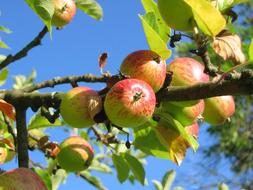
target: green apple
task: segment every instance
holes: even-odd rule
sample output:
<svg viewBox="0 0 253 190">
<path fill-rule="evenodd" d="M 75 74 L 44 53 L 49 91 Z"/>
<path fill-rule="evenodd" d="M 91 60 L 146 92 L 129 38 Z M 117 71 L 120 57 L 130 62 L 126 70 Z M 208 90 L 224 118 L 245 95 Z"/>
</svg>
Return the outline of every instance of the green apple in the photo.
<svg viewBox="0 0 253 190">
<path fill-rule="evenodd" d="M 81 87 L 76 87 L 67 92 L 67 93 L 63 95 L 60 107 L 60 112 L 63 119 L 67 124 L 73 127 L 78 128 L 83 128 L 91 126 L 95 123 L 93 119 L 95 115 L 101 111 L 102 107 L 102 101 L 98 93 L 95 91 L 87 87 L 83 87 L 79 86 Z"/>
<path fill-rule="evenodd" d="M 170 27 L 176 30 L 185 31 L 192 31 L 193 29 L 193 14 L 191 9 L 190 6 L 185 3 L 184 0 L 158 0 L 158 8 L 160 13 L 162 17 L 169 27 Z"/>
<path fill-rule="evenodd" d="M 56 157 L 60 166 L 64 169 L 69 172 L 76 172 L 81 171 L 87 169 L 90 165 L 93 159 L 94 153 L 93 149 L 89 143 L 85 140 L 82 138 L 78 136 L 72 136 L 63 141 L 60 145 L 60 150 Z"/>
</svg>

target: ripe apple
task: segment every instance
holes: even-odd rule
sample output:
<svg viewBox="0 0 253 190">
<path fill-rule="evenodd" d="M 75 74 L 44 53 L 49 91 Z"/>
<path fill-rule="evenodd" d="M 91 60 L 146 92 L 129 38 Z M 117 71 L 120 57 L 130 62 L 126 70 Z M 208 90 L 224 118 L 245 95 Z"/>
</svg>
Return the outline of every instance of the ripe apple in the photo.
<svg viewBox="0 0 253 190">
<path fill-rule="evenodd" d="M 160 13 L 162 17 L 169 27 L 170 27 L 176 30 L 185 31 L 191 31 L 193 28 L 193 14 L 191 8 L 183 1 L 185 0 L 158 0 L 158 8 Z"/>
<path fill-rule="evenodd" d="M 113 86 L 107 94 L 105 99 L 104 106 L 105 112 L 110 121 L 114 124 L 121 127 L 136 127 L 141 125 L 145 123 L 149 119 L 150 119 L 155 109 L 156 103 L 156 97 L 154 92 L 151 86 L 145 82 L 141 80 L 137 79 L 125 79 L 120 81 Z"/>
<path fill-rule="evenodd" d="M 39 176 L 34 172 L 30 169 L 24 168 L 18 168 L 3 173 L 3 174 L 0 175 L 0 189 L 3 190 L 47 190 L 47 188 L 45 184 Z"/>
<path fill-rule="evenodd" d="M 181 107 L 183 106 L 177 106 L 168 101 L 169 102 L 162 102 L 161 105 L 163 111 L 168 113 L 177 120 L 183 125 L 185 126 L 190 125 L 196 122 L 197 120 L 203 112 L 205 107 L 204 100 L 200 100 L 197 104 L 190 106 Z"/>
<path fill-rule="evenodd" d="M 56 157 L 60 166 L 64 169 L 69 172 L 76 172 L 84 170 L 88 168 L 93 160 L 94 154 L 93 148 L 91 146 L 87 141 L 82 138 L 78 136 L 73 136 L 64 140 L 60 145 L 60 151 L 57 155 Z"/>
<path fill-rule="evenodd" d="M 73 127 L 78 128 L 83 128 L 88 127 L 94 124 L 95 123 L 93 119 L 96 114 L 101 111 L 102 107 L 102 101 L 98 93 L 95 91 L 87 87 L 76 87 L 74 88 L 73 88 L 65 94 L 63 95 L 62 100 L 60 107 L 60 112 L 63 119 L 66 123 Z"/>
<path fill-rule="evenodd" d="M 62 27 L 69 23 L 73 18 L 76 12 L 76 6 L 74 1 L 72 0 L 53 0 L 53 2 L 55 7 L 55 11 L 51 21 L 51 24 L 57 27 Z"/>
<path fill-rule="evenodd" d="M 224 123 L 228 118 L 234 114 L 235 110 L 235 104 L 234 100 L 232 96 L 218 96 L 216 97 L 208 98 L 204 100 L 205 102 L 205 108 L 203 114 L 204 120 L 212 125 L 219 125 Z"/>
<path fill-rule="evenodd" d="M 168 66 L 167 64 L 167 71 L 173 72 L 172 80 L 171 82 L 171 86 L 188 86 L 199 83 L 203 82 L 207 82 L 209 81 L 209 77 L 208 75 L 204 73 L 204 66 L 196 60 L 188 57 L 180 57 L 182 58 L 177 58 L 172 61 Z M 178 106 L 191 106 L 199 102 L 200 101 L 194 100 L 192 101 L 186 101 L 176 102 L 177 101 L 170 102 Z"/>
<path fill-rule="evenodd" d="M 162 87 L 166 77 L 166 63 L 158 54 L 153 51 L 149 50 L 140 50 L 132 53 L 127 56 L 123 61 L 120 67 L 120 70 L 122 74 L 129 76 L 132 78 L 134 78 L 142 80 L 148 83 L 153 89 L 156 92 Z"/>
</svg>

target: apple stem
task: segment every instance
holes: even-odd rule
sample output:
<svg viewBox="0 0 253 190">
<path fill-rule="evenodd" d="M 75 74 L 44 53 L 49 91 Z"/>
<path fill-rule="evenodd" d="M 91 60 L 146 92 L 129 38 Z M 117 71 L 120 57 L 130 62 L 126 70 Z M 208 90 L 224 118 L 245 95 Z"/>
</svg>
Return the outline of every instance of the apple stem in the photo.
<svg viewBox="0 0 253 190">
<path fill-rule="evenodd" d="M 135 102 L 139 100 L 142 96 L 143 93 L 141 92 L 137 92 L 133 97 L 133 102 Z"/>
</svg>

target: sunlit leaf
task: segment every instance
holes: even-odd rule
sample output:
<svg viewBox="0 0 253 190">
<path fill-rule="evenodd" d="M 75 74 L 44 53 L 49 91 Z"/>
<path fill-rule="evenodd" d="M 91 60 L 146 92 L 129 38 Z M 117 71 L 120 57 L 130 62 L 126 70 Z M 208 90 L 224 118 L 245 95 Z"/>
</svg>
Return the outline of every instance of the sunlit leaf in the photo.
<svg viewBox="0 0 253 190">
<path fill-rule="evenodd" d="M 127 162 L 127 164 L 132 172 L 135 178 L 143 185 L 144 185 L 145 181 L 145 171 L 142 164 L 141 163 L 138 159 L 131 155 L 127 153 L 126 154 L 125 152 L 124 157 Z"/>
<path fill-rule="evenodd" d="M 153 185 L 155 186 L 156 190 L 163 190 L 163 187 L 160 181 L 154 180 L 152 180 Z"/>
<path fill-rule="evenodd" d="M 88 15 L 95 19 L 100 20 L 103 18 L 103 11 L 101 6 L 94 0 L 75 0 L 75 1 L 77 8 L 78 8 L 84 12 Z"/>
<path fill-rule="evenodd" d="M 229 187 L 224 183 L 220 183 L 222 184 L 218 184 L 220 185 L 218 186 L 219 190 L 229 190 Z"/>
<path fill-rule="evenodd" d="M 171 50 L 168 49 L 167 45 L 168 44 L 164 42 L 157 31 L 157 26 L 155 14 L 152 12 L 150 12 L 146 14 L 142 16 L 143 15 L 139 15 L 140 19 L 141 19 L 144 30 L 148 44 L 151 50 L 155 51 L 157 53 L 165 60 L 169 58 L 171 54 Z"/>
<path fill-rule="evenodd" d="M 107 165 L 99 161 L 94 159 L 88 169 L 91 170 L 93 170 L 105 173 L 112 173 L 111 167 L 110 167 Z"/>
<path fill-rule="evenodd" d="M 106 190 L 108 188 L 104 187 L 104 186 L 99 178 L 96 177 L 91 175 L 88 171 L 83 171 L 80 173 L 87 181 L 98 189 L 102 190 Z"/>
<path fill-rule="evenodd" d="M 66 171 L 62 169 L 58 169 L 55 174 L 51 176 L 52 186 L 52 190 L 58 190 L 58 188 L 63 181 L 65 180 L 67 176 L 67 172 Z"/>
<path fill-rule="evenodd" d="M 207 35 L 211 36 L 215 36 L 221 32 L 224 28 L 226 25 L 226 21 L 222 15 L 216 8 L 211 5 L 211 3 L 205 0 L 197 0 L 199 1 L 193 0 L 183 0 L 191 7 L 194 17 L 194 18 L 197 23 L 197 24 L 201 31 Z"/>
<path fill-rule="evenodd" d="M 14 107 L 12 105 L 1 99 L 0 100 L 0 110 L 8 117 L 13 120 L 15 120 L 15 114 Z"/>
<path fill-rule="evenodd" d="M 112 160 L 114 165 L 117 172 L 117 177 L 120 183 L 123 183 L 128 178 L 129 174 L 129 169 L 128 165 L 123 156 L 114 154 L 112 156 Z"/>
<path fill-rule="evenodd" d="M 6 43 L 1 40 L 0 41 L 0 48 L 6 49 L 10 49 L 10 48 Z"/>
<path fill-rule="evenodd" d="M 176 172 L 173 170 L 169 170 L 171 171 L 166 172 L 162 180 L 162 183 L 164 190 L 168 190 L 171 189 L 172 184 L 174 181 L 176 176 Z"/>
<path fill-rule="evenodd" d="M 4 68 L 4 69 L 0 71 L 0 86 L 3 86 L 1 85 L 5 84 L 6 81 L 8 77 L 8 69 Z"/>
<path fill-rule="evenodd" d="M 12 33 L 12 31 L 10 29 L 3 26 L 0 26 L 0 31 L 3 32 L 8 33 Z"/>
</svg>

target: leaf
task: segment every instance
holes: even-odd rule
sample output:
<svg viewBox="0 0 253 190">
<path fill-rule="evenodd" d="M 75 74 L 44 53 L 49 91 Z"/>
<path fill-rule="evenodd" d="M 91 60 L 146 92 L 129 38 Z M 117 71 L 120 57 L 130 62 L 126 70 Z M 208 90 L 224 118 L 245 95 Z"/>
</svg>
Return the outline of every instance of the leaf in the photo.
<svg viewBox="0 0 253 190">
<path fill-rule="evenodd" d="M 168 59 L 171 55 L 171 51 L 168 49 L 167 45 L 168 44 L 164 42 L 157 31 L 157 26 L 155 14 L 152 12 L 150 12 L 144 15 L 145 16 L 139 15 L 139 16 L 142 22 L 142 23 L 147 40 L 149 46 L 151 50 L 152 50 L 159 54 L 164 60 Z"/>
<path fill-rule="evenodd" d="M 54 123 L 50 123 L 44 116 L 42 116 L 40 111 L 38 112 L 32 116 L 32 117 L 29 122 L 28 126 L 28 130 L 36 129 L 41 128 L 47 127 L 58 126 L 62 126 L 63 124 L 59 118 L 55 120 L 55 122 Z"/>
<path fill-rule="evenodd" d="M 218 186 L 219 190 L 229 190 L 229 187 L 224 183 L 220 183 L 222 184 L 218 184 L 220 185 Z"/>
<path fill-rule="evenodd" d="M 108 173 L 108 174 L 112 173 L 111 167 L 110 167 L 107 165 L 97 160 L 93 159 L 92 163 L 89 167 L 88 169 L 91 170 L 100 171 L 98 172 Z"/>
<path fill-rule="evenodd" d="M 67 172 L 63 169 L 58 169 L 55 174 L 51 176 L 52 186 L 52 190 L 58 190 L 58 188 L 63 181 L 67 178 Z"/>
<path fill-rule="evenodd" d="M 112 160 L 114 165 L 117 172 L 117 177 L 120 183 L 123 183 L 128 178 L 129 174 L 129 169 L 128 165 L 126 161 L 123 157 L 119 155 L 113 154 L 112 156 Z"/>
<path fill-rule="evenodd" d="M 145 181 L 145 171 L 143 167 L 143 166 L 140 161 L 128 153 L 126 153 L 125 152 L 124 157 L 127 162 L 127 164 L 131 170 L 135 178 L 143 185 L 144 185 Z"/>
<path fill-rule="evenodd" d="M 153 185 L 155 186 L 156 190 L 163 190 L 163 186 L 162 185 L 159 181 L 155 180 L 152 180 Z"/>
<path fill-rule="evenodd" d="M 40 18 L 47 27 L 51 37 L 52 33 L 52 31 L 51 20 L 54 13 L 54 6 L 52 0 L 44 0 L 42 1 L 38 0 L 25 0 L 25 1 L 29 6 Z"/>
<path fill-rule="evenodd" d="M 13 88 L 16 89 L 21 89 L 32 85 L 36 77 L 36 71 L 33 69 L 30 75 L 27 77 L 23 75 L 17 75 L 13 77 L 15 84 L 14 82 Z"/>
<path fill-rule="evenodd" d="M 49 173 L 45 170 L 42 169 L 38 167 L 36 167 L 32 169 L 40 176 L 40 177 L 44 182 L 47 187 L 48 190 L 52 190 L 52 183 Z"/>
<path fill-rule="evenodd" d="M 166 24 L 162 18 L 158 9 L 157 4 L 154 0 L 141 0 L 143 6 L 146 12 L 146 13 L 151 12 L 153 12 L 155 15 L 156 21 L 158 28 L 158 32 L 162 40 L 167 44 L 169 39 L 169 35 L 171 31 L 170 27 Z"/>
<path fill-rule="evenodd" d="M 109 55 L 105 52 L 101 54 L 100 55 L 98 61 L 99 62 L 99 66 L 101 70 L 101 74 L 102 73 L 106 63 L 108 56 Z"/>
<path fill-rule="evenodd" d="M 169 190 L 171 188 L 172 184 L 175 179 L 176 175 L 176 172 L 173 170 L 171 170 L 167 172 L 166 173 L 163 178 L 162 180 L 163 190 Z"/>
<path fill-rule="evenodd" d="M 0 55 L 0 64 L 8 57 L 4 55 Z"/>
<path fill-rule="evenodd" d="M 5 68 L 4 69 L 0 71 L 0 85 L 1 87 L 4 83 L 5 84 L 6 81 L 8 77 L 8 70 L 9 69 Z"/>
<path fill-rule="evenodd" d="M 191 8 L 193 13 L 194 18 L 197 24 L 201 31 L 207 35 L 211 36 L 215 36 L 221 32 L 224 28 L 226 25 L 226 21 L 220 12 L 216 8 L 211 5 L 211 3 L 205 0 L 197 0 L 199 1 L 193 0 L 184 0 L 184 2 L 188 4 Z"/>
<path fill-rule="evenodd" d="M 15 120 L 15 114 L 14 107 L 12 105 L 1 99 L 0 100 L 0 111 L 1 111 L 8 117 L 12 120 Z"/>
<path fill-rule="evenodd" d="M 249 56 L 249 61 L 253 61 L 253 39 L 252 37 L 251 42 L 249 48 L 249 54 L 248 52 Z"/>
<path fill-rule="evenodd" d="M 0 31 L 3 32 L 7 33 L 11 33 L 13 32 L 9 29 L 3 26 L 0 26 Z"/>
<path fill-rule="evenodd" d="M 225 60 L 229 60 L 233 61 L 233 63 L 237 64 L 241 64 L 245 62 L 246 60 L 245 56 L 242 51 L 241 42 L 241 40 L 239 36 L 230 32 L 226 30 L 224 30 L 221 34 L 215 37 L 212 46 L 213 48 L 216 53 Z"/>
<path fill-rule="evenodd" d="M 233 4 L 234 0 L 211 0 L 211 4 L 216 8 L 217 8 L 221 11 L 224 11 L 229 8 L 233 6 Z"/>
<path fill-rule="evenodd" d="M 168 151 L 160 142 L 155 132 L 151 127 L 148 126 L 144 128 L 139 130 L 134 130 L 134 139 L 135 139 L 133 143 L 136 149 L 140 149 L 141 150 L 147 154 L 155 156 L 159 158 L 164 158 L 168 159 Z"/>
<path fill-rule="evenodd" d="M 79 174 L 83 175 L 81 176 L 84 177 L 86 180 L 87 181 L 92 185 L 99 189 L 100 190 L 106 190 L 107 188 L 103 186 L 103 185 L 100 179 L 96 177 L 91 175 L 90 173 L 86 171 L 83 171 Z"/>
<path fill-rule="evenodd" d="M 101 20 L 103 17 L 103 11 L 101 6 L 94 0 L 75 0 L 76 5 L 79 9 L 87 14 L 91 17 L 97 20 Z"/>
<path fill-rule="evenodd" d="M 6 49 L 10 49 L 10 48 L 6 43 L 1 40 L 0 41 L 0 48 Z"/>
</svg>

